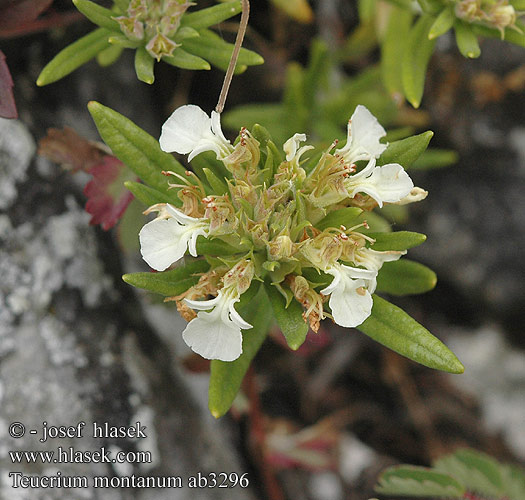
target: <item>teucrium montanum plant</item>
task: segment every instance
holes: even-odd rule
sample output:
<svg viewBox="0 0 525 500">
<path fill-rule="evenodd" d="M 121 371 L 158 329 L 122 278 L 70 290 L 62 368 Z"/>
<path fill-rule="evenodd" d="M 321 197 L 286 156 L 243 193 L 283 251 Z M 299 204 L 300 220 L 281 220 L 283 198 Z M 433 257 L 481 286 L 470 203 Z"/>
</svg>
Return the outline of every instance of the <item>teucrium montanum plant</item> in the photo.
<svg viewBox="0 0 525 500">
<path fill-rule="evenodd" d="M 373 209 L 388 204 L 405 204 L 425 199 L 427 192 L 415 186 L 405 169 L 395 158 L 416 157 L 424 151 L 430 138 L 419 136 L 390 146 L 382 141 L 386 132 L 366 107 L 358 105 L 348 121 L 347 140 L 342 146 L 335 141 L 323 151 L 311 151 L 305 134 L 297 132 L 282 145 L 283 155 L 264 128 L 256 124 L 250 131 L 243 127 L 233 144 L 221 131 L 220 116 L 238 52 L 233 53 L 217 109 L 209 116 L 195 104 L 178 107 L 163 126 L 159 142 L 114 111 L 94 102 L 88 106 L 100 133 L 113 152 L 141 178 L 144 183 L 126 182 L 127 187 L 158 216 L 144 225 L 139 235 L 142 257 L 157 273 L 139 273 L 123 276 L 128 283 L 165 295 L 168 301 L 174 301 L 188 323 L 182 335 L 193 351 L 212 361 L 209 399 L 210 411 L 218 417 L 230 408 L 244 375 L 275 318 L 290 348 L 299 349 L 310 327 L 315 333 L 325 317 L 344 327 L 355 327 L 379 342 L 426 366 L 461 374 L 463 366 L 448 348 L 400 309 L 375 294 L 376 290 L 393 294 L 420 293 L 435 286 L 435 274 L 423 265 L 400 259 L 408 249 L 423 242 L 426 236 L 411 232 L 378 233 L 366 223 Z M 194 171 L 187 170 L 172 157 L 171 152 L 187 155 Z M 248 12 L 245 8 L 240 24 L 245 26 Z M 235 48 L 239 47 L 244 33 L 240 30 Z"/>
</svg>

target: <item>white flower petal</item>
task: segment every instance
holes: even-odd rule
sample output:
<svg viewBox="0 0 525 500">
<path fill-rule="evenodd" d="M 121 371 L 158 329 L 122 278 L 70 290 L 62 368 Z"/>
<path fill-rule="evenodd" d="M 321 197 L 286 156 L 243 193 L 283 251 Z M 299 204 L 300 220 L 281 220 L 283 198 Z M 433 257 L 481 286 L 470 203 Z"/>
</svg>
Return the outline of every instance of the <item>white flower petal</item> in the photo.
<svg viewBox="0 0 525 500">
<path fill-rule="evenodd" d="M 346 276 L 344 276 L 339 287 L 331 293 L 329 303 L 334 321 L 341 326 L 346 327 L 356 327 L 365 321 L 371 313 L 373 302 L 372 297 L 366 288 L 366 282 L 360 279 L 354 280 Z"/>
<path fill-rule="evenodd" d="M 352 327 L 359 325 L 370 315 L 372 304 L 372 298 L 367 288 L 368 281 L 375 280 L 377 272 L 369 270 L 355 268 L 337 263 L 325 269 L 325 272 L 335 277 L 332 283 L 320 292 L 326 295 L 330 293 L 329 303 L 334 321 L 341 326 Z"/>
<path fill-rule="evenodd" d="M 184 301 L 187 305 L 193 309 L 198 310 L 207 310 L 211 309 L 215 307 L 220 303 L 221 299 L 221 294 L 220 290 L 218 294 L 215 298 L 208 300 L 196 300 L 184 299 Z"/>
<path fill-rule="evenodd" d="M 400 164 L 388 164 L 373 169 L 371 175 L 364 178 L 358 174 L 347 178 L 345 182 L 349 197 L 353 197 L 360 192 L 366 193 L 374 199 L 381 208 L 384 202 L 393 203 L 399 201 L 409 194 L 414 186 L 412 180 Z"/>
<path fill-rule="evenodd" d="M 220 318 L 220 310 L 216 309 L 210 313 L 200 312 L 187 326 L 183 333 L 183 338 L 187 345 L 196 353 L 207 359 L 216 359 L 224 361 L 232 361 L 238 358 L 242 352 L 242 336 L 240 328 L 231 322 L 226 325 Z"/>
<path fill-rule="evenodd" d="M 379 123 L 376 117 L 364 106 L 358 104 L 351 118 L 350 123 L 351 135 L 353 143 L 358 145 L 372 156 L 377 158 L 383 153 L 387 146 L 386 144 L 380 144 L 380 139 L 386 135 L 386 131 Z"/>
<path fill-rule="evenodd" d="M 237 325 L 239 327 L 243 329 L 249 329 L 253 328 L 253 326 L 244 320 L 235 309 L 234 304 L 239 301 L 237 300 L 233 301 L 229 304 L 229 314 L 231 321 Z"/>
<path fill-rule="evenodd" d="M 347 131 L 348 138 L 347 142 L 343 148 L 336 150 L 336 153 L 340 155 L 349 163 L 354 163 L 361 160 L 369 160 L 373 158 L 378 158 L 386 148 L 387 144 L 380 143 L 380 139 L 386 135 L 384 128 L 380 125 L 378 121 L 366 107 L 358 105 L 349 121 Z"/>
<path fill-rule="evenodd" d="M 194 224 L 204 220 L 204 219 L 195 218 L 187 215 L 172 205 L 170 204 L 166 204 L 166 209 L 169 214 L 181 224 L 187 225 L 190 224 Z"/>
<path fill-rule="evenodd" d="M 207 114 L 199 107 L 195 105 L 185 105 L 175 110 L 162 127 L 162 131 L 159 141 L 162 150 L 168 152 L 176 152 L 182 154 L 190 153 L 201 139 L 210 133 L 211 121 Z"/>
<path fill-rule="evenodd" d="M 306 134 L 295 133 L 293 137 L 289 138 L 283 145 L 283 149 L 286 154 L 286 161 L 291 161 L 296 154 L 300 142 L 306 141 Z"/>
<path fill-rule="evenodd" d="M 187 238 L 184 237 L 185 227 L 180 225 L 176 219 L 156 219 L 146 224 L 141 230 L 139 234 L 140 246 L 141 254 L 150 267 L 158 271 L 163 271 L 183 256 L 187 247 Z"/>
<path fill-rule="evenodd" d="M 211 126 L 212 132 L 224 142 L 228 142 L 223 133 L 221 127 L 220 118 L 220 114 L 215 111 L 211 111 Z"/>
</svg>

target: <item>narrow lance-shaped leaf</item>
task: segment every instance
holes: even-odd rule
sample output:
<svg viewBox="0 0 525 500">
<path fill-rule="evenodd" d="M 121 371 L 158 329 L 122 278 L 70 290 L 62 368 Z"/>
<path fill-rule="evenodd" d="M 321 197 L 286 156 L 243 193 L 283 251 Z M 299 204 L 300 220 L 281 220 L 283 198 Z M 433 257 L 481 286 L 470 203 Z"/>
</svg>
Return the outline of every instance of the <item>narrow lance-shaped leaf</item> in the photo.
<svg viewBox="0 0 525 500">
<path fill-rule="evenodd" d="M 221 179 L 213 173 L 213 171 L 208 168 L 204 168 L 203 171 L 209 184 L 212 188 L 213 194 L 218 195 L 223 195 L 229 192 L 227 184 Z"/>
<path fill-rule="evenodd" d="M 435 498 L 462 498 L 465 492 L 465 488 L 455 479 L 449 475 L 426 468 L 406 465 L 392 467 L 384 471 L 379 478 L 379 483 L 374 487 L 375 491 L 386 495 L 434 497 Z"/>
<path fill-rule="evenodd" d="M 380 251 L 384 251 L 393 250 L 397 251 L 406 250 L 418 246 L 426 241 L 426 235 L 420 233 L 407 231 L 395 231 L 397 232 L 383 233 L 385 232 L 377 233 L 367 233 L 368 236 L 376 240 L 374 244 L 370 246 L 373 250 Z"/>
<path fill-rule="evenodd" d="M 401 309 L 378 296 L 373 295 L 374 302 L 371 315 L 358 329 L 376 341 L 404 356 L 428 367 L 437 369 L 452 373 L 464 373 L 464 367 L 454 354 L 438 339 Z"/>
<path fill-rule="evenodd" d="M 204 29 L 199 31 L 200 37 L 185 40 L 183 46 L 186 51 L 203 58 L 221 69 L 227 69 L 233 49 L 233 44 L 227 43 L 212 31 Z M 264 60 L 261 56 L 254 52 L 241 47 L 236 67 L 236 73 L 244 71 L 246 66 L 263 64 Z"/>
<path fill-rule="evenodd" d="M 377 279 L 377 291 L 399 296 L 419 294 L 427 292 L 433 289 L 437 282 L 436 274 L 432 270 L 420 263 L 412 261 L 408 259 L 403 259 L 393 262 L 387 262 L 382 266 Z"/>
<path fill-rule="evenodd" d="M 198 282 L 200 277 L 199 274 L 204 273 L 210 268 L 209 264 L 204 260 L 194 260 L 183 266 L 178 267 L 172 270 L 161 272 L 144 272 L 128 274 L 123 275 L 123 280 L 130 285 L 167 296 L 175 296 L 179 295 Z"/>
<path fill-rule="evenodd" d="M 238 0 L 220 4 L 194 12 L 188 12 L 181 18 L 181 26 L 190 26 L 195 29 L 199 29 L 206 28 L 230 18 L 241 12 L 241 2 Z"/>
<path fill-rule="evenodd" d="M 453 25 L 456 18 L 454 8 L 451 4 L 450 6 L 445 7 L 437 17 L 430 28 L 428 37 L 430 39 L 434 39 L 442 35 L 452 28 Z"/>
<path fill-rule="evenodd" d="M 96 56 L 99 52 L 108 47 L 108 37 L 111 32 L 103 28 L 99 28 L 81 38 L 64 49 L 55 56 L 43 69 L 36 82 L 38 86 L 43 86 L 54 82 L 66 76 Z"/>
<path fill-rule="evenodd" d="M 401 165 L 405 168 L 409 168 L 427 148 L 430 141 L 434 134 L 432 131 L 427 131 L 420 134 L 390 143 L 377 162 L 378 165 L 384 165 L 390 163 L 397 163 Z"/>
<path fill-rule="evenodd" d="M 193 70 L 207 70 L 211 69 L 210 64 L 202 58 L 187 52 L 178 46 L 171 56 L 165 56 L 161 59 L 170 65 L 184 69 Z"/>
<path fill-rule="evenodd" d="M 148 84 L 152 84 L 154 81 L 154 67 L 155 61 L 143 46 L 136 49 L 134 62 L 136 74 L 138 79 Z"/>
<path fill-rule="evenodd" d="M 78 10 L 92 22 L 103 28 L 113 31 L 120 32 L 120 27 L 117 21 L 111 18 L 115 16 L 114 12 L 95 3 L 88 0 L 73 0 L 73 3 Z"/>
<path fill-rule="evenodd" d="M 254 326 L 251 330 L 243 330 L 243 351 L 240 357 L 232 362 L 213 360 L 210 365 L 209 404 L 210 411 L 214 417 L 218 418 L 224 415 L 230 408 L 240 388 L 243 379 L 252 361 L 266 337 L 273 320 L 271 306 L 262 286 L 257 295 L 251 298 L 245 296 L 249 291 L 241 296 L 241 300 L 237 309 L 244 319 Z M 252 286 L 257 287 L 259 283 L 252 283 Z"/>
<path fill-rule="evenodd" d="M 269 283 L 265 283 L 265 289 L 272 307 L 273 313 L 289 347 L 293 350 L 297 350 L 304 342 L 308 331 L 308 327 L 302 315 L 303 311 L 302 307 L 296 300 L 292 300 L 286 308 L 286 300 L 276 288 Z"/>
<path fill-rule="evenodd" d="M 463 56 L 469 58 L 476 58 L 480 56 L 481 52 L 477 37 L 473 31 L 470 25 L 460 20 L 456 20 L 454 24 L 455 36 L 458 48 Z"/>
<path fill-rule="evenodd" d="M 96 102 L 92 101 L 88 104 L 88 108 L 94 120 L 101 137 L 119 159 L 132 169 L 146 184 L 166 194 L 166 202 L 176 199 L 173 189 L 169 192 L 168 179 L 160 172 L 165 171 L 173 171 L 184 176 L 186 171 L 170 154 L 161 151 L 158 141 L 141 129 L 130 120 L 117 112 Z"/>
<path fill-rule="evenodd" d="M 123 47 L 116 45 L 110 45 L 104 49 L 97 54 L 96 59 L 98 64 L 103 67 L 106 67 L 116 62 L 122 53 L 123 51 Z"/>
<path fill-rule="evenodd" d="M 427 15 L 422 15 L 412 28 L 409 35 L 405 55 L 403 59 L 402 74 L 403 85 L 406 97 L 413 107 L 418 108 L 421 102 L 424 88 L 425 76 L 429 60 L 434 48 L 435 40 L 429 40 L 428 36 L 430 28 L 433 23 L 434 18 Z"/>
<path fill-rule="evenodd" d="M 361 223 L 357 218 L 364 213 L 362 209 L 355 207 L 347 207 L 338 210 L 332 211 L 322 219 L 314 224 L 316 228 L 323 230 L 330 227 L 334 227 L 338 228 L 342 225 L 348 229 L 354 225 Z"/>
<path fill-rule="evenodd" d="M 149 207 L 158 203 L 166 203 L 166 194 L 139 182 L 128 181 L 124 183 L 124 184 L 127 189 L 129 189 L 134 196 L 147 207 Z M 170 202 L 173 205 L 177 206 L 181 206 L 182 202 L 178 199 L 171 199 Z"/>
<path fill-rule="evenodd" d="M 395 6 L 390 6 L 390 12 L 385 34 L 381 46 L 381 77 L 386 88 L 390 94 L 403 93 L 402 76 L 401 68 L 413 16 L 411 11 L 401 7 Z"/>
</svg>

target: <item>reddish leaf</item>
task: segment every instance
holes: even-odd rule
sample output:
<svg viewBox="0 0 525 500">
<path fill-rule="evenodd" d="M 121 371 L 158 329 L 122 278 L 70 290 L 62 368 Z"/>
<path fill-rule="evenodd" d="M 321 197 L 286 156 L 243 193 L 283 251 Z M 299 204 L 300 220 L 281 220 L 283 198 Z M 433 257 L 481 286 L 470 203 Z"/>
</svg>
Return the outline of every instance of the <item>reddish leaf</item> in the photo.
<svg viewBox="0 0 525 500">
<path fill-rule="evenodd" d="M 51 5 L 52 0 L 11 0 L 13 1 L 3 2 L 0 5 L 0 31 L 12 29 L 19 26 L 33 21 L 45 10 Z"/>
<path fill-rule="evenodd" d="M 80 136 L 72 128 L 66 127 L 62 130 L 56 129 L 48 129 L 47 136 L 39 141 L 39 145 L 38 154 L 45 157 L 54 162 L 59 164 L 64 168 L 75 172 L 79 170 L 88 171 L 93 166 L 101 162 L 106 153 L 101 150 L 102 146 L 95 143 L 91 142 Z"/>
<path fill-rule="evenodd" d="M 115 225 L 125 211 L 127 207 L 134 197 L 124 186 L 124 182 L 130 180 L 136 180 L 135 176 L 119 159 L 108 155 L 103 157 L 101 163 L 92 166 L 88 171 L 94 178 L 84 187 L 84 193 L 88 199 L 84 209 L 93 216 L 90 221 L 91 225 L 100 224 L 104 230 L 108 230 Z"/>
<path fill-rule="evenodd" d="M 18 115 L 13 93 L 12 91 L 13 83 L 3 52 L 0 50 L 0 117 L 7 118 L 17 118 Z"/>
</svg>

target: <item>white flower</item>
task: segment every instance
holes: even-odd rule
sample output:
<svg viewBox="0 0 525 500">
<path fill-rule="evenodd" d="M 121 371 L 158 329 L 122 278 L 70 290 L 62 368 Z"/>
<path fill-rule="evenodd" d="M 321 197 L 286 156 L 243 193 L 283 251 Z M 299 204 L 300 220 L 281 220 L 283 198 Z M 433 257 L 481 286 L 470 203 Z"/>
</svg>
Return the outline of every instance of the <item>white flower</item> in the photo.
<svg viewBox="0 0 525 500">
<path fill-rule="evenodd" d="M 376 277 L 378 272 L 386 261 L 387 262 L 397 261 L 401 256 L 405 255 L 408 251 L 376 251 L 369 248 L 363 247 L 355 251 L 354 256 L 354 263 L 364 267 L 368 270 L 375 272 L 375 276 L 369 280 L 368 287 L 368 291 L 373 294 L 377 285 L 377 281 Z"/>
<path fill-rule="evenodd" d="M 213 110 L 210 117 L 199 107 L 195 105 L 185 105 L 175 110 L 162 127 L 162 132 L 159 141 L 162 151 L 184 154 L 190 153 L 188 159 L 190 161 L 199 154 L 206 151 L 211 151 L 215 152 L 217 159 L 222 159 L 233 152 L 233 147 L 223 135 L 220 124 L 220 115 Z"/>
<path fill-rule="evenodd" d="M 330 294 L 329 305 L 331 309 L 334 321 L 339 325 L 345 327 L 355 327 L 363 323 L 371 313 L 373 302 L 372 296 L 367 288 L 368 281 L 375 279 L 377 272 L 369 270 L 354 268 L 337 263 L 325 268 L 325 272 L 334 276 L 331 284 L 320 292 L 325 295 Z"/>
<path fill-rule="evenodd" d="M 347 132 L 348 137 L 346 145 L 342 148 L 335 151 L 338 154 L 343 157 L 347 163 L 352 164 L 360 160 L 369 160 L 373 158 L 378 158 L 386 148 L 387 144 L 381 144 L 379 140 L 387 134 L 384 129 L 366 107 L 358 105 L 355 110 L 348 123 Z"/>
<path fill-rule="evenodd" d="M 163 271 L 182 257 L 187 249 L 192 256 L 197 257 L 196 242 L 199 235 L 207 237 L 209 232 L 209 223 L 207 219 L 195 218 L 186 215 L 167 203 L 165 210 L 165 216 L 156 219 L 148 223 L 140 230 L 139 237 L 142 256 L 149 266 L 158 271 Z"/>
<path fill-rule="evenodd" d="M 196 317 L 187 326 L 183 333 L 183 339 L 192 350 L 206 359 L 216 359 L 224 361 L 232 361 L 238 358 L 242 352 L 242 338 L 241 329 L 249 329 L 253 327 L 243 319 L 234 308 L 234 304 L 240 300 L 237 286 L 223 287 L 214 299 L 203 301 L 184 300 L 193 309 L 201 310 Z M 210 312 L 202 312 L 210 309 L 214 309 Z"/>
<path fill-rule="evenodd" d="M 347 190 L 349 197 L 353 197 L 360 192 L 366 193 L 370 196 L 382 207 L 384 202 L 394 203 L 399 201 L 406 197 L 414 187 L 412 180 L 400 164 L 389 164 L 381 166 L 375 166 L 375 158 L 371 158 L 365 168 L 356 174 L 352 175 L 345 179 L 344 184 Z"/>
<path fill-rule="evenodd" d="M 314 149 L 314 147 L 310 145 L 306 145 L 298 149 L 300 142 L 306 141 L 306 135 L 297 133 L 283 144 L 283 149 L 286 154 L 286 162 L 294 161 L 298 166 L 299 160 L 301 155 L 308 150 Z"/>
</svg>

